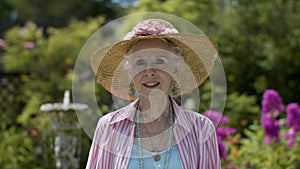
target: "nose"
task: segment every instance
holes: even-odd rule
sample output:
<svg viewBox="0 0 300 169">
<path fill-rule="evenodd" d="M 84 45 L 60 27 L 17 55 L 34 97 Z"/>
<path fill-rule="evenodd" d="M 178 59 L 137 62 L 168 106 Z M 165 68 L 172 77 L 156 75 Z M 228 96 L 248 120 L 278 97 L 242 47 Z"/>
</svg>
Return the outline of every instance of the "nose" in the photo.
<svg viewBox="0 0 300 169">
<path fill-rule="evenodd" d="M 145 69 L 144 71 L 144 75 L 147 77 L 152 77 L 156 75 L 156 71 L 153 69 Z"/>
</svg>

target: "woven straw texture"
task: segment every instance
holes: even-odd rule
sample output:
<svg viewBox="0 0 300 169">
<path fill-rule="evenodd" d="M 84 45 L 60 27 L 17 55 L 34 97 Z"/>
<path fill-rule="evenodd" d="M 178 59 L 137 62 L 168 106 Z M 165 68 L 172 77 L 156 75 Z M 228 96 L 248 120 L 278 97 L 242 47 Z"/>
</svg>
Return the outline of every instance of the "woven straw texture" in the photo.
<svg viewBox="0 0 300 169">
<path fill-rule="evenodd" d="M 98 49 L 92 56 L 91 61 L 91 65 L 96 75 L 97 79 L 103 86 L 107 90 L 116 96 L 125 99 L 132 100 L 136 97 L 129 95 L 129 89 L 128 91 L 129 81 L 129 76 L 127 71 L 125 54 L 132 45 L 137 39 L 164 38 L 172 42 L 180 48 L 181 48 L 183 57 L 185 64 L 183 64 L 184 70 L 177 78 L 176 81 L 180 88 L 178 95 L 184 94 L 199 86 L 208 76 L 214 65 L 214 61 L 218 54 L 217 46 L 210 40 L 206 36 L 198 34 L 178 33 L 166 34 L 142 36 L 128 40 L 124 40 L 114 44 Z"/>
</svg>

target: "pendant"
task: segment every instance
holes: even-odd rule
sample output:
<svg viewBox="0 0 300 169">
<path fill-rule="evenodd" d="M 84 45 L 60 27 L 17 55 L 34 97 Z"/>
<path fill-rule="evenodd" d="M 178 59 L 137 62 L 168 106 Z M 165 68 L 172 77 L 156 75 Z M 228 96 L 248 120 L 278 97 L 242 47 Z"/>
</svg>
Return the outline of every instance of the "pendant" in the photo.
<svg viewBox="0 0 300 169">
<path fill-rule="evenodd" d="M 156 153 L 158 152 L 154 152 L 153 151 L 152 156 L 155 162 L 156 161 L 160 161 L 161 157 L 160 159 L 160 154 Z"/>
</svg>

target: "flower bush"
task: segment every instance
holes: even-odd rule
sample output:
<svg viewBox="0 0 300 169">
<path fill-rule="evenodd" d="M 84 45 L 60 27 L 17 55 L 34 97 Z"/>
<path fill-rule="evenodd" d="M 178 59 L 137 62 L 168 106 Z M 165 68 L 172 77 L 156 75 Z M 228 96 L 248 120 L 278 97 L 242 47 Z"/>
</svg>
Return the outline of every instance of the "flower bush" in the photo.
<svg viewBox="0 0 300 169">
<path fill-rule="evenodd" d="M 286 125 L 290 127 L 290 129 L 284 134 L 284 138 L 287 138 L 288 140 L 287 146 L 289 147 L 293 147 L 296 142 L 296 136 L 297 134 L 300 130 L 300 108 L 298 104 L 299 103 L 290 103 L 287 107 L 287 112 Z"/>
<path fill-rule="evenodd" d="M 284 114 L 284 108 L 279 93 L 274 90 L 270 89 L 265 91 L 263 96 L 261 117 L 260 124 L 257 119 L 248 129 L 244 129 L 244 135 L 238 134 L 232 137 L 238 140 L 237 144 L 231 144 L 230 141 L 224 141 L 224 144 L 228 146 L 229 153 L 227 160 L 230 161 L 230 165 L 226 165 L 225 168 L 239 168 L 243 169 L 250 168 L 262 168 L 283 169 L 281 168 L 290 169 L 296 169 L 300 168 L 300 158 L 298 154 L 300 153 L 300 135 L 298 134 L 300 113 L 299 105 L 296 103 L 292 103 L 288 104 L 286 111 L 287 114 Z"/>
</svg>

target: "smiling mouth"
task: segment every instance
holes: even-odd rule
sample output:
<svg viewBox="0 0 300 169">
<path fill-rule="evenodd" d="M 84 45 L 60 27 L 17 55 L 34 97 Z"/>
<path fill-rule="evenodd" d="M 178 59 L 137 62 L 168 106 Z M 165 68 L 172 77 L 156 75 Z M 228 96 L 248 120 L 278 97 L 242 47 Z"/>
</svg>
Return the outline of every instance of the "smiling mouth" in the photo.
<svg viewBox="0 0 300 169">
<path fill-rule="evenodd" d="M 149 88 L 153 88 L 159 85 L 161 83 L 159 82 L 146 82 L 148 83 L 143 83 L 144 86 Z"/>
</svg>

